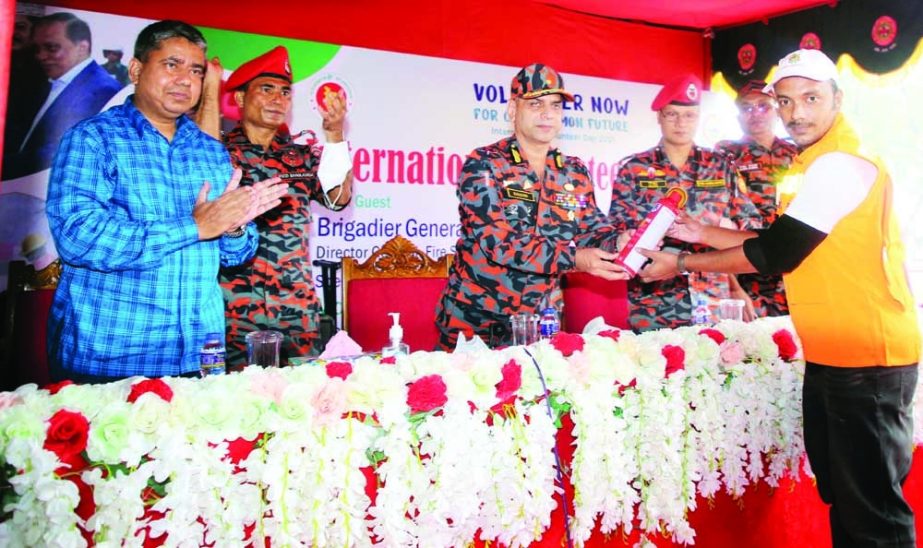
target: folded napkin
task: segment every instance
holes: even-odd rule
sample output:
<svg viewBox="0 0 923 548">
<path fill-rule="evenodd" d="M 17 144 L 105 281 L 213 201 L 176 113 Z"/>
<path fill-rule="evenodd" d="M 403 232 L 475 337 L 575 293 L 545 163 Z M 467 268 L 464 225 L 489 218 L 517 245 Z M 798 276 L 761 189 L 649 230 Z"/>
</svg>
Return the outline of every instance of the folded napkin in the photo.
<svg viewBox="0 0 923 548">
<path fill-rule="evenodd" d="M 362 347 L 353 340 L 344 329 L 336 333 L 328 342 L 323 353 L 318 358 L 328 360 L 335 358 L 349 356 L 355 356 L 363 353 Z"/>
<path fill-rule="evenodd" d="M 468 341 L 463 333 L 460 331 L 454 353 L 461 353 L 476 354 L 492 352 L 490 349 L 479 336 L 474 336 Z"/>
<path fill-rule="evenodd" d="M 588 322 L 585 326 L 582 333 L 586 335 L 595 334 L 605 331 L 619 329 L 615 327 L 607 325 L 602 316 L 597 316 Z"/>
</svg>

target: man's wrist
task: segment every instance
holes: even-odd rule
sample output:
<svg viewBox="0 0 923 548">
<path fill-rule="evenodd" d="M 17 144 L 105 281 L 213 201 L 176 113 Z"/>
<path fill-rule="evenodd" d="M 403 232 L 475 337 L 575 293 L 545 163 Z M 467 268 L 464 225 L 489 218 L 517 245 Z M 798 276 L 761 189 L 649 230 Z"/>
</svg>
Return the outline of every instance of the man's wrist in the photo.
<svg viewBox="0 0 923 548">
<path fill-rule="evenodd" d="M 344 133 L 342 129 L 336 130 L 337 129 L 328 130 L 324 129 L 325 142 L 330 144 L 337 143 L 344 141 L 345 137 Z"/>
<path fill-rule="evenodd" d="M 245 224 L 232 230 L 225 232 L 225 235 L 232 238 L 239 238 L 245 234 L 246 230 Z"/>
<path fill-rule="evenodd" d="M 691 253 L 684 251 L 678 253 L 677 258 L 677 269 L 678 273 L 683 274 L 688 274 L 689 272 L 687 269 L 685 261 L 686 261 L 686 257 Z"/>
</svg>

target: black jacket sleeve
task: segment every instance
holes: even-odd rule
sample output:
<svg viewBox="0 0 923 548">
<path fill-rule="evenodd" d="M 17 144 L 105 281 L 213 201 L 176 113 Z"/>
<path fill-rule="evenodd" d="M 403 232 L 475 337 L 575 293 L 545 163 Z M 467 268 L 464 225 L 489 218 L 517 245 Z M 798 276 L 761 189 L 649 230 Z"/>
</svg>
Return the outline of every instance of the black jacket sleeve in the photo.
<svg viewBox="0 0 923 548">
<path fill-rule="evenodd" d="M 744 241 L 743 248 L 746 257 L 760 274 L 779 274 L 791 272 L 826 238 L 827 234 L 812 227 L 790 216 L 782 215 L 768 228 L 757 232 L 757 237 Z"/>
</svg>

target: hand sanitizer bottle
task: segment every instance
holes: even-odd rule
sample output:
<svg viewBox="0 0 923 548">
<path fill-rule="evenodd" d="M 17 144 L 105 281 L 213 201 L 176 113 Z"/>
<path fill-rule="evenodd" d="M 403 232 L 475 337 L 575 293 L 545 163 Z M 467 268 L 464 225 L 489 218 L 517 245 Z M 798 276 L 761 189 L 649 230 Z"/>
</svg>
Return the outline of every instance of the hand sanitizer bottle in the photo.
<svg viewBox="0 0 923 548">
<path fill-rule="evenodd" d="M 388 314 L 393 318 L 393 324 L 389 330 L 390 345 L 382 349 L 382 358 L 401 355 L 410 355 L 409 346 L 402 342 L 403 330 L 399 322 L 400 317 L 400 313 L 393 312 Z"/>
</svg>

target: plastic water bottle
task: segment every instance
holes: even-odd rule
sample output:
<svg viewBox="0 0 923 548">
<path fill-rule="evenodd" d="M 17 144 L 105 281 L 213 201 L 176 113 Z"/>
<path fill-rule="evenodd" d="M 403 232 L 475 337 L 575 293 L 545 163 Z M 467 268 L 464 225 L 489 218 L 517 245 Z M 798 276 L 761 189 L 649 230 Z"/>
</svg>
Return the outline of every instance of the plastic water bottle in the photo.
<svg viewBox="0 0 923 548">
<path fill-rule="evenodd" d="M 200 352 L 200 372 L 202 377 L 225 374 L 226 370 L 226 354 L 223 339 L 223 334 L 219 333 L 210 333 L 206 335 L 206 340 Z"/>
<path fill-rule="evenodd" d="M 704 295 L 697 295 L 696 298 L 692 314 L 692 324 L 698 326 L 705 326 L 711 324 L 711 314 L 707 304 L 707 301 Z"/>
<path fill-rule="evenodd" d="M 540 312 L 539 329 L 541 339 L 551 339 L 560 329 L 560 322 L 558 313 L 555 307 L 551 305 L 550 299 L 546 296 L 543 300 Z"/>
</svg>

